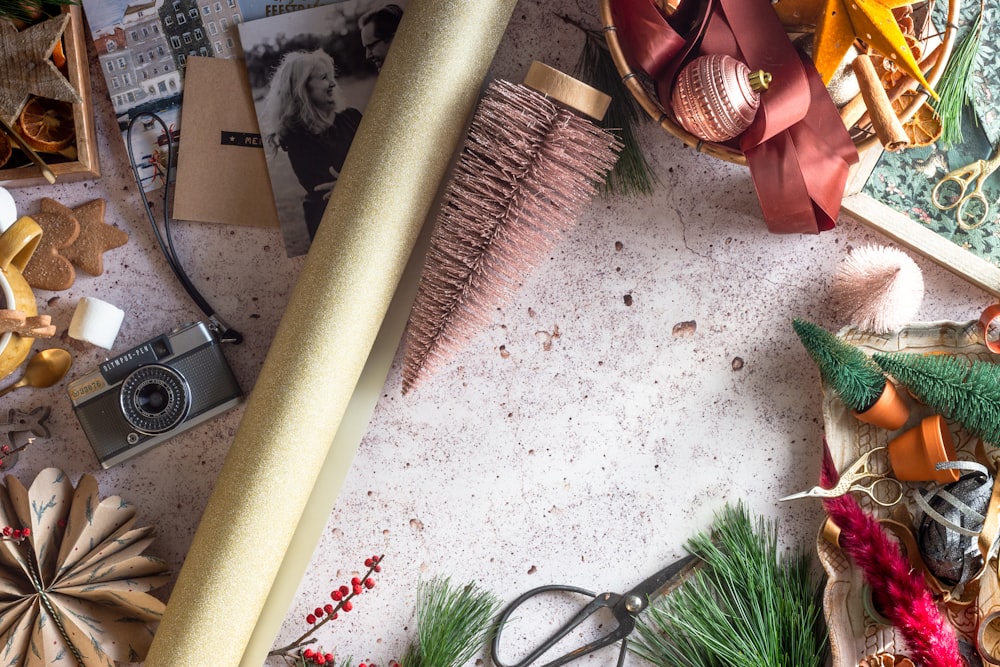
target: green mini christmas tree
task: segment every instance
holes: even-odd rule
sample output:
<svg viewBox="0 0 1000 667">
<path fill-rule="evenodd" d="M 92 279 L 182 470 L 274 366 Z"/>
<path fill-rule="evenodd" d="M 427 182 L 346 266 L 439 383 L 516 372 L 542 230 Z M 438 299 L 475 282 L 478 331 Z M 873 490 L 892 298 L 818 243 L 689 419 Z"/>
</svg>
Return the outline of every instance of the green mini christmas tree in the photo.
<svg viewBox="0 0 1000 667">
<path fill-rule="evenodd" d="M 928 355 L 908 353 L 877 353 L 872 357 L 878 365 L 910 390 L 917 398 L 942 415 L 961 424 L 972 434 L 993 445 L 1000 445 L 1000 366 L 991 362 L 965 359 L 945 354 Z"/>
<path fill-rule="evenodd" d="M 866 411 L 878 400 L 886 386 L 886 377 L 876 364 L 862 351 L 823 328 L 802 319 L 794 319 L 793 327 L 807 351 L 818 367 L 821 377 L 837 394 L 847 407 L 859 413 Z"/>
</svg>

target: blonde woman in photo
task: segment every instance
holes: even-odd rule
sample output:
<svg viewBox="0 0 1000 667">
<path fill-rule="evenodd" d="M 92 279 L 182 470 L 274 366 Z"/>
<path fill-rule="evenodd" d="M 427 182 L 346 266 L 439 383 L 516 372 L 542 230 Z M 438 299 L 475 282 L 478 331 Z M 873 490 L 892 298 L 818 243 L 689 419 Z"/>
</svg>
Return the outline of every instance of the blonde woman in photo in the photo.
<svg viewBox="0 0 1000 667">
<path fill-rule="evenodd" d="M 270 151 L 284 151 L 299 182 L 306 192 L 303 202 L 303 211 L 310 240 L 314 236 L 362 117 L 361 112 L 354 108 L 344 108 L 337 83 L 333 58 L 321 49 L 313 51 L 297 51 L 286 54 L 273 75 L 265 101 L 262 128 L 265 133 L 265 143 Z"/>
</svg>

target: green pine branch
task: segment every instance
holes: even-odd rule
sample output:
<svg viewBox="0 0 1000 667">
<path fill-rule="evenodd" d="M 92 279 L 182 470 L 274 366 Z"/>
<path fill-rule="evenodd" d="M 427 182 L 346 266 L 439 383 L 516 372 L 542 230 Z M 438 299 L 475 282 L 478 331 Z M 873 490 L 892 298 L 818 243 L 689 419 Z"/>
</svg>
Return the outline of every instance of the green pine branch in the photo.
<svg viewBox="0 0 1000 667">
<path fill-rule="evenodd" d="M 410 645 L 400 663 L 401 667 L 458 667 L 466 663 L 489 641 L 494 616 L 498 612 L 501 602 L 495 595 L 479 588 L 472 583 L 457 587 L 452 586 L 448 578 L 436 578 L 420 584 L 418 592 L 418 619 L 417 640 Z"/>
<path fill-rule="evenodd" d="M 79 4 L 78 0 L 47 0 L 43 2 L 36 0 L 0 0 L 0 20 L 10 20 L 16 22 L 32 23 L 44 17 L 51 17 L 60 13 L 62 6 L 75 4 Z"/>
<path fill-rule="evenodd" d="M 602 189 L 605 194 L 621 194 L 627 196 L 649 195 L 659 182 L 642 149 L 637 136 L 637 127 L 641 120 L 650 120 L 648 116 L 624 84 L 615 64 L 602 32 L 584 26 L 570 17 L 562 15 L 563 21 L 580 29 L 585 35 L 584 43 L 575 67 L 575 75 L 593 87 L 609 95 L 611 100 L 607 113 L 598 125 L 616 134 L 622 142 L 622 148 L 615 166 L 608 174 Z"/>
<path fill-rule="evenodd" d="M 961 424 L 972 434 L 993 445 L 1000 445 L 1000 365 L 985 361 L 968 360 L 945 354 L 927 355 L 908 353 L 876 353 L 872 358 L 883 370 L 898 380 L 920 400 L 942 415 Z"/>
<path fill-rule="evenodd" d="M 974 99 L 972 74 L 977 58 L 982 39 L 985 4 L 981 1 L 979 11 L 968 30 L 954 50 L 937 87 L 940 99 L 931 102 L 942 120 L 942 129 L 941 144 L 946 147 L 961 144 L 964 138 L 962 124 L 965 107 L 974 107 Z M 978 116 L 974 113 L 972 117 L 978 121 Z"/>
<path fill-rule="evenodd" d="M 632 652 L 660 667 L 720 667 L 725 664 L 745 667 L 819 667 L 825 663 L 827 646 L 826 630 L 818 600 L 819 587 L 810 574 L 809 559 L 801 552 L 786 556 L 779 555 L 775 525 L 760 518 L 753 522 L 741 503 L 735 507 L 726 506 L 716 518 L 712 533 L 699 535 L 688 543 L 688 549 L 702 560 L 700 568 L 687 580 L 666 596 L 655 602 L 637 623 L 638 640 L 632 643 Z"/>
<path fill-rule="evenodd" d="M 885 387 L 886 379 L 879 367 L 862 351 L 823 328 L 801 319 L 795 319 L 793 323 L 793 327 L 807 351 L 815 362 L 823 379 L 838 395 L 847 407 L 857 412 L 863 412 L 869 408 L 877 401 Z"/>
</svg>

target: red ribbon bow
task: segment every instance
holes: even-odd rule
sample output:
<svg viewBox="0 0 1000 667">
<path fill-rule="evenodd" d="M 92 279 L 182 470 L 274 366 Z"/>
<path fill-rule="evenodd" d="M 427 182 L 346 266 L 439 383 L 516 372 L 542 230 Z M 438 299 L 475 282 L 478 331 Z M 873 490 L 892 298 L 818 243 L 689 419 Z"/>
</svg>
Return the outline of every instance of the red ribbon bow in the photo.
<svg viewBox="0 0 1000 667">
<path fill-rule="evenodd" d="M 754 123 L 738 139 L 739 148 L 746 156 L 766 224 L 773 233 L 816 233 L 834 228 L 839 211 L 850 165 L 858 161 L 858 153 L 812 62 L 799 55 L 767 0 L 705 0 L 697 7 L 692 28 L 682 35 L 670 22 L 691 21 L 691 0 L 682 3 L 679 13 L 667 20 L 651 0 L 611 0 L 611 11 L 621 47 L 630 67 L 652 78 L 657 84 L 657 92 L 664 109 L 670 109 L 670 95 L 678 70 L 696 54 L 725 54 L 742 61 L 753 70 L 760 69 L 772 73 L 772 83 L 763 95 Z"/>
</svg>

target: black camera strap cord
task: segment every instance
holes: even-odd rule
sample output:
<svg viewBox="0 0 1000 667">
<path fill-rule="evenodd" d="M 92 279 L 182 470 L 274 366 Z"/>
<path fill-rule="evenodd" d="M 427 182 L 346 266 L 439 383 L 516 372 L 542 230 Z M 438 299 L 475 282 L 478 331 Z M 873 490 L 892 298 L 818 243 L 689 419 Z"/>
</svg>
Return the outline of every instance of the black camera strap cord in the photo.
<svg viewBox="0 0 1000 667">
<path fill-rule="evenodd" d="M 240 344 L 243 340 L 242 334 L 228 326 L 193 284 L 181 265 L 172 240 L 171 231 L 171 222 L 168 209 L 170 186 L 170 171 L 174 156 L 171 133 L 165 121 L 153 112 L 140 112 L 131 118 L 127 127 L 126 142 L 129 160 L 143 205 L 157 242 L 175 276 L 190 296 L 207 317 L 209 327 L 221 342 Z M 164 172 L 162 193 L 163 209 L 163 229 L 162 234 L 142 183 L 139 166 L 135 160 L 132 141 L 132 130 L 135 123 L 143 117 L 147 117 L 160 126 L 166 139 L 167 153 L 167 163 Z M 155 152 L 150 158 L 155 164 L 156 158 Z"/>
</svg>

